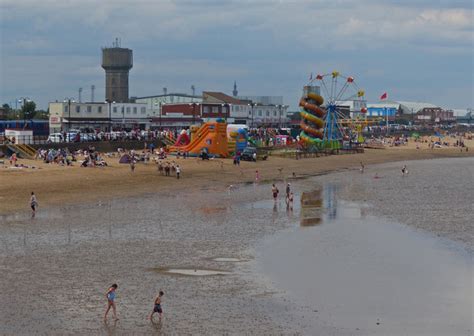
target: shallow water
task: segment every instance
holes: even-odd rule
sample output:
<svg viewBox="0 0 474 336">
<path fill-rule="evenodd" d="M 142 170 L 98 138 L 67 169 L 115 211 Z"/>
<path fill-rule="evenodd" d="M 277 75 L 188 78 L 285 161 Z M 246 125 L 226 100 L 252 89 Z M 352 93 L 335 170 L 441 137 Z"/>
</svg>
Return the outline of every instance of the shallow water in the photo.
<svg viewBox="0 0 474 336">
<path fill-rule="evenodd" d="M 257 269 L 265 274 L 276 289 L 285 291 L 293 304 L 305 307 L 306 330 L 324 330 L 326 334 L 345 335 L 472 335 L 473 306 L 474 298 L 472 285 L 473 264 L 471 251 L 466 245 L 438 238 L 434 234 L 408 227 L 382 216 L 385 210 L 382 202 L 373 202 L 378 206 L 375 212 L 372 205 L 341 200 L 342 195 L 354 197 L 354 188 L 358 195 L 368 195 L 364 188 L 374 188 L 363 184 L 360 180 L 371 178 L 372 171 L 363 176 L 359 173 L 330 175 L 325 179 L 314 179 L 304 187 L 307 191 L 301 194 L 307 198 L 295 204 L 295 211 L 300 213 L 300 225 L 267 239 L 260 249 Z M 385 172 L 385 184 L 395 193 L 403 193 L 407 180 L 400 181 L 396 166 L 388 164 L 374 169 Z M 427 162 L 411 162 L 412 170 L 423 169 L 424 179 L 429 180 L 429 173 L 438 172 L 439 166 L 449 164 L 444 160 L 431 162 L 432 168 L 426 170 Z M 447 219 L 456 207 L 457 196 L 449 200 L 444 199 Z M 431 223 L 435 229 L 439 228 L 437 215 L 428 211 L 416 210 L 430 217 L 423 220 Z M 455 225 L 470 226 L 461 220 L 471 208 L 462 210 L 453 221 Z M 388 215 L 402 206 L 393 202 L 386 205 Z M 470 165 L 472 160 L 461 160 L 456 163 L 459 170 L 463 165 Z M 446 188 L 452 190 L 452 183 L 459 182 L 445 179 Z M 429 195 L 428 200 L 438 202 L 436 195 Z M 410 212 L 417 208 L 413 206 L 404 211 Z M 400 218 L 409 217 L 410 213 L 404 213 Z M 466 184 L 462 193 L 471 187 Z M 444 186 L 437 180 L 439 189 Z M 445 232 L 454 232 L 450 227 Z M 452 237 L 457 237 L 456 231 Z"/>
<path fill-rule="evenodd" d="M 0 334 L 120 334 L 161 332 L 165 334 L 315 334 L 334 335 L 345 334 L 373 334 L 381 330 L 386 334 L 423 334 L 423 321 L 451 334 L 462 333 L 472 310 L 465 305 L 472 302 L 472 254 L 456 244 L 400 225 L 410 212 L 417 218 L 431 214 L 430 208 L 404 207 L 410 211 L 398 219 L 393 211 L 385 212 L 377 200 L 379 189 L 400 187 L 400 181 L 387 177 L 392 172 L 399 178 L 397 165 L 387 165 L 382 185 L 373 185 L 370 167 L 364 176 L 353 171 L 291 182 L 295 197 L 294 209 L 287 208 L 282 198 L 276 203 L 271 200 L 270 185 L 243 185 L 228 193 L 225 185 L 211 185 L 201 190 L 179 190 L 175 193 L 160 193 L 106 202 L 88 203 L 86 194 L 82 205 L 41 209 L 33 220 L 27 212 L 0 217 Z M 104 291 L 114 282 L 118 282 L 117 302 L 120 321 L 115 325 L 103 325 Z M 165 320 L 158 328 L 144 320 L 151 310 L 153 300 L 160 288 L 166 292 L 163 301 Z M 230 272 L 224 275 L 186 276 L 157 272 L 156 269 L 201 270 L 218 270 Z M 401 180 L 408 186 L 413 185 L 411 195 L 417 199 L 416 186 L 425 186 L 429 180 L 429 173 L 415 180 Z M 408 197 L 390 198 L 391 209 L 400 209 Z M 410 163 L 410 178 L 418 176 L 417 165 L 425 168 L 426 162 Z M 465 212 L 456 208 L 459 213 L 456 222 L 460 228 L 464 224 Z M 456 229 L 441 231 L 458 242 Z M 307 203 L 303 209 L 299 207 L 301 195 Z M 279 188 L 284 194 L 284 186 L 280 181 Z M 467 172 L 455 161 L 461 172 Z"/>
</svg>

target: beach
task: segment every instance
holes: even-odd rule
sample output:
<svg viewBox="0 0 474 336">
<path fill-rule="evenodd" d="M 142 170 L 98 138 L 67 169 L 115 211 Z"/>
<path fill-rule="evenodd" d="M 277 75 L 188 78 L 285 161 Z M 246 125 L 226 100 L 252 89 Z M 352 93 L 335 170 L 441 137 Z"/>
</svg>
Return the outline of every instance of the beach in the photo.
<svg viewBox="0 0 474 336">
<path fill-rule="evenodd" d="M 33 190 L 38 196 L 39 206 L 82 203 L 87 201 L 104 200 L 116 197 L 140 195 L 144 193 L 175 190 L 185 188 L 189 189 L 197 187 L 211 185 L 221 188 L 226 188 L 231 184 L 254 182 L 255 171 L 258 170 L 262 180 L 292 178 L 294 173 L 298 178 L 322 174 L 343 169 L 352 169 L 359 168 L 362 161 L 365 165 L 397 161 L 451 157 L 462 157 L 474 155 L 473 151 L 467 151 L 454 147 L 430 149 L 424 143 L 424 148 L 417 150 L 413 141 L 408 146 L 396 147 L 388 147 L 384 149 L 366 149 L 364 154 L 350 155 L 337 155 L 315 158 L 307 158 L 298 160 L 273 156 L 267 161 L 260 161 L 256 163 L 242 161 L 240 167 L 234 167 L 231 159 L 223 160 L 219 159 L 207 161 L 202 161 L 195 158 L 179 159 L 172 157 L 167 161 L 175 160 L 182 168 L 182 177 L 180 181 L 160 175 L 155 164 L 138 164 L 135 173 L 131 174 L 129 165 L 118 163 L 119 157 L 107 158 L 109 167 L 81 168 L 77 163 L 71 167 L 67 167 L 43 163 L 37 160 L 22 160 L 18 162 L 37 168 L 19 169 L 9 169 L 7 161 L 0 169 L 0 179 L 2 187 L 0 194 L 0 214 L 24 210 L 28 205 L 29 195 Z M 465 143 L 472 148 L 473 140 L 469 140 Z"/>
<path fill-rule="evenodd" d="M 387 227 L 388 236 L 392 235 L 391 227 L 403 224 L 420 231 L 420 235 L 410 232 L 398 235 L 401 244 L 407 241 L 416 253 L 418 244 L 431 249 L 430 262 L 456 260 L 458 268 L 442 269 L 461 274 L 459 286 L 464 291 L 466 269 L 472 266 L 464 261 L 463 252 L 471 256 L 468 243 L 435 220 L 433 225 L 417 226 L 405 219 L 418 212 L 415 206 L 403 217 L 398 213 L 390 215 L 390 209 L 403 207 L 402 200 L 392 197 L 388 203 L 376 201 L 390 188 L 400 192 L 400 181 L 415 185 L 418 177 L 423 175 L 423 164 L 431 162 L 443 171 L 458 160 L 470 160 L 471 152 L 460 152 L 458 148 L 422 149 L 396 147 L 368 150 L 363 154 L 338 155 L 298 160 L 276 157 L 256 163 L 242 162 L 240 168 L 233 165 L 231 160 L 174 159 L 182 166 L 182 178 L 160 176 L 154 164 L 138 164 L 133 174 L 128 165 L 118 165 L 118 158 L 108 158 L 109 167 L 97 168 L 63 167 L 32 162 L 38 169 L 0 169 L 2 185 L 0 237 L 0 300 L 5 303 L 0 310 L 0 334 L 46 333 L 55 335 L 72 334 L 148 334 L 153 332 L 167 334 L 214 334 L 309 335 L 319 332 L 326 334 L 377 334 L 380 322 L 385 332 L 396 335 L 410 331 L 410 325 L 397 329 L 397 321 L 389 309 L 375 316 L 370 309 L 360 308 L 367 325 L 354 318 L 347 318 L 347 311 L 334 309 L 343 302 L 303 302 L 274 270 L 291 265 L 317 269 L 319 265 L 311 265 L 311 250 L 301 260 L 292 258 L 293 252 L 281 259 L 266 259 L 268 255 L 280 256 L 280 245 L 292 252 L 309 245 L 304 237 L 323 237 L 315 231 L 323 227 L 339 245 L 343 237 L 350 253 L 347 231 L 331 231 L 331 225 L 316 225 L 302 226 L 299 199 L 303 191 L 324 188 L 326 182 L 340 183 L 336 193 L 339 204 L 354 202 L 370 204 L 370 210 L 363 210 Z M 119 284 L 117 299 L 119 322 L 102 323 L 105 290 L 114 282 Z M 145 317 L 150 313 L 154 297 L 161 288 L 165 291 L 164 302 L 165 319 L 162 323 L 150 323 Z M 318 286 L 318 276 L 296 268 L 292 274 L 317 293 L 324 293 L 324 288 Z M 466 333 L 466 315 L 462 314 L 445 325 L 440 330 L 462 335 Z M 287 211 L 284 200 L 284 182 L 290 182 L 296 196 L 294 210 Z M 32 219 L 28 207 L 29 194 L 35 190 L 40 206 L 36 217 Z M 432 247 L 437 235 L 462 247 Z M 275 180 L 281 192 L 278 202 L 271 201 L 270 186 Z M 401 180 L 399 169 L 406 163 L 410 172 L 406 180 Z M 379 188 L 370 189 L 375 174 L 380 175 Z M 423 185 L 439 172 L 428 169 Z M 347 261 L 336 256 L 332 261 L 343 268 Z M 460 299 L 449 291 L 446 300 L 452 303 Z M 444 281 L 425 287 L 439 290 Z M 452 321 L 463 323 L 458 329 L 449 326 Z M 262 180 L 253 184 L 257 168 Z M 362 175 L 359 171 L 361 160 L 367 168 Z M 341 314 L 340 320 L 328 316 L 336 312 Z M 410 316 L 403 315 L 400 321 L 410 322 Z M 384 216 L 392 218 L 393 224 L 385 223 Z M 298 232 L 304 236 L 293 238 L 292 232 Z M 371 257 L 380 250 L 367 250 Z M 25 297 L 34 299 L 24 306 Z M 332 213 L 325 208 L 323 217 Z M 472 235 L 472 226 L 464 230 Z M 408 273 L 401 265 L 397 270 Z M 430 279 L 417 278 L 421 283 Z M 412 192 L 416 200 L 422 197 Z M 372 267 L 362 262 L 361 267 Z"/>
</svg>

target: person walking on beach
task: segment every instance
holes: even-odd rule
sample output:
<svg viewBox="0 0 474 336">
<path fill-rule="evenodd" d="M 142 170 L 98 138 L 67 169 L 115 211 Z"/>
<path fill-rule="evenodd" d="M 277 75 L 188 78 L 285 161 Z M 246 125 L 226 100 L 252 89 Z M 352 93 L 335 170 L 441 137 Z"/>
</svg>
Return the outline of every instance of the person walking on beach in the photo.
<svg viewBox="0 0 474 336">
<path fill-rule="evenodd" d="M 30 206 L 32 210 L 32 217 L 36 216 L 35 215 L 37 205 L 38 205 L 36 197 L 34 193 L 35 192 L 31 192 L 30 202 Z"/>
<path fill-rule="evenodd" d="M 108 320 L 107 319 L 107 315 L 112 307 L 114 319 L 118 320 L 116 313 L 116 309 L 115 300 L 116 293 L 115 293 L 118 286 L 117 284 L 112 284 L 112 285 L 108 290 L 106 294 L 107 302 L 107 308 L 104 317 L 104 321 Z"/>
<path fill-rule="evenodd" d="M 361 161 L 360 163 L 360 167 L 361 165 L 360 172 L 363 173 L 364 173 L 365 167 L 363 163 Z"/>
<path fill-rule="evenodd" d="M 160 290 L 159 293 L 154 302 L 154 307 L 149 317 L 149 320 L 153 321 L 152 320 L 154 313 L 158 313 L 159 315 L 159 320 L 161 321 L 163 313 L 163 311 L 161 305 L 161 299 L 164 294 L 164 292 Z"/>
<path fill-rule="evenodd" d="M 286 190 L 286 198 L 288 199 L 291 192 L 291 190 L 290 183 L 287 183 Z"/>
<path fill-rule="evenodd" d="M 131 159 L 130 164 L 131 172 L 133 173 L 135 169 L 135 161 L 132 157 L 132 161 Z"/>
<path fill-rule="evenodd" d="M 259 171 L 257 170 L 256 169 L 255 176 L 255 182 L 258 183 L 260 179 Z"/>
<path fill-rule="evenodd" d="M 177 179 L 181 179 L 180 178 L 181 169 L 179 165 L 176 165 L 176 173 Z"/>
<path fill-rule="evenodd" d="M 408 174 L 408 171 L 405 164 L 402 168 L 401 173 L 402 171 L 402 176 L 404 176 Z"/>
<path fill-rule="evenodd" d="M 275 184 L 272 184 L 272 192 L 274 200 L 276 201 L 279 193 L 279 191 Z"/>
</svg>

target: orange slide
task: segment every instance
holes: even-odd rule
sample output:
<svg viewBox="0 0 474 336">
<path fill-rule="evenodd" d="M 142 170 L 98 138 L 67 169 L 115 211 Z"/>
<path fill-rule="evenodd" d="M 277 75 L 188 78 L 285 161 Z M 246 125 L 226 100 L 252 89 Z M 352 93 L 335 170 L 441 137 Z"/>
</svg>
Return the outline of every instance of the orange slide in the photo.
<svg viewBox="0 0 474 336">
<path fill-rule="evenodd" d="M 229 155 L 227 140 L 227 124 L 218 122 L 206 122 L 197 130 L 190 143 L 184 146 L 171 146 L 169 149 L 170 152 L 186 152 L 193 156 L 199 156 L 203 150 L 212 156 L 214 155 L 220 157 L 228 157 Z"/>
</svg>

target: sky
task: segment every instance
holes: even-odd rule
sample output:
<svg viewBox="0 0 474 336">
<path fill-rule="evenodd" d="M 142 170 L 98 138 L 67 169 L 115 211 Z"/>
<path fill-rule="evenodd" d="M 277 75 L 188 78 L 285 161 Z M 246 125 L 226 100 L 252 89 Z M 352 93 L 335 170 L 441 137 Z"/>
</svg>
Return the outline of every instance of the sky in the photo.
<svg viewBox="0 0 474 336">
<path fill-rule="evenodd" d="M 101 47 L 111 47 L 116 37 L 120 38 L 122 47 L 133 49 L 134 65 L 130 73 L 130 96 L 143 96 L 161 94 L 165 86 L 169 92 L 191 93 L 191 84 L 197 91 L 221 91 L 231 95 L 235 79 L 240 95 L 281 95 L 294 110 L 310 75 L 330 73 L 335 70 L 346 76 L 352 76 L 359 87 L 364 89 L 368 102 L 376 102 L 384 91 L 390 100 L 429 102 L 447 108 L 474 108 L 474 24 L 472 0 L 360 0 L 356 1 L 286 0 L 127 0 L 103 1 L 0 0 L 0 103 L 14 104 L 18 98 L 27 97 L 35 101 L 40 108 L 46 109 L 48 102 L 78 97 L 78 88 L 83 87 L 83 101 L 90 101 L 91 85 L 95 85 L 95 101 L 104 101 L 105 72 L 101 67 Z"/>
</svg>

